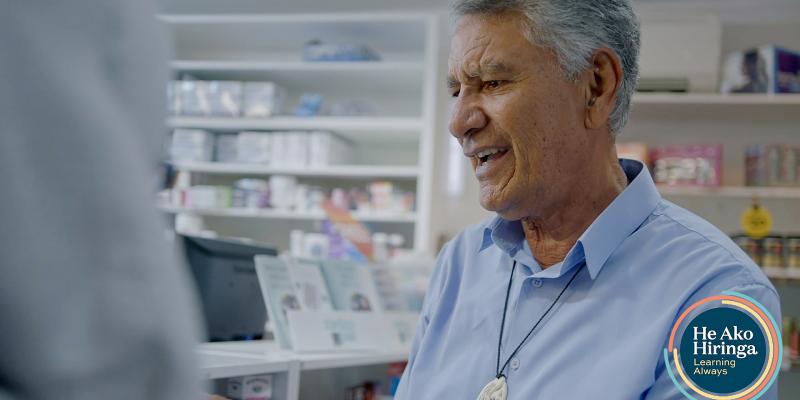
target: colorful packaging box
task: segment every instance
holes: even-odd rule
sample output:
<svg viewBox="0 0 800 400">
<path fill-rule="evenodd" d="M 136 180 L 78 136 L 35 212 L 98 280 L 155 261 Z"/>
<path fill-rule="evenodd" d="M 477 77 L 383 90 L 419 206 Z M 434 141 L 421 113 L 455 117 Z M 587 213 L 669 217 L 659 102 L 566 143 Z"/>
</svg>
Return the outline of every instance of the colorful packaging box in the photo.
<svg viewBox="0 0 800 400">
<path fill-rule="evenodd" d="M 800 93 L 800 53 L 771 45 L 767 45 L 756 48 L 731 53 L 727 56 L 723 65 L 723 80 L 721 84 L 721 92 L 726 93 Z"/>
<path fill-rule="evenodd" d="M 784 144 L 759 144 L 748 146 L 745 151 L 745 183 L 749 186 L 800 186 L 800 146 Z"/>
<path fill-rule="evenodd" d="M 722 182 L 722 145 L 701 145 L 679 145 L 657 146 L 653 147 L 650 152 L 650 158 L 653 164 L 653 174 L 655 183 L 663 185 L 686 186 L 719 187 Z"/>
</svg>

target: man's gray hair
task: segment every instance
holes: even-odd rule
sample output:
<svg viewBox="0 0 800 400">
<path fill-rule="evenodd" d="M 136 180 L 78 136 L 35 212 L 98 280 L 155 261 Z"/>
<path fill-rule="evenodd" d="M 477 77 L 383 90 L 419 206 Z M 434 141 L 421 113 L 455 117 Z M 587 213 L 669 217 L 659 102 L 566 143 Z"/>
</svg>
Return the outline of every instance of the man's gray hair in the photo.
<svg viewBox="0 0 800 400">
<path fill-rule="evenodd" d="M 576 80 L 581 72 L 590 67 L 590 58 L 594 51 L 602 47 L 608 47 L 618 55 L 622 65 L 623 79 L 616 92 L 616 103 L 611 113 L 609 123 L 612 134 L 618 135 L 627 122 L 632 96 L 636 88 L 638 76 L 638 57 L 640 45 L 640 33 L 639 24 L 630 0 L 454 0 L 451 4 L 452 13 L 457 17 L 479 14 L 497 14 L 505 12 L 521 12 L 528 20 L 528 30 L 524 33 L 528 40 L 537 45 L 551 49 L 556 53 L 567 79 Z"/>
</svg>

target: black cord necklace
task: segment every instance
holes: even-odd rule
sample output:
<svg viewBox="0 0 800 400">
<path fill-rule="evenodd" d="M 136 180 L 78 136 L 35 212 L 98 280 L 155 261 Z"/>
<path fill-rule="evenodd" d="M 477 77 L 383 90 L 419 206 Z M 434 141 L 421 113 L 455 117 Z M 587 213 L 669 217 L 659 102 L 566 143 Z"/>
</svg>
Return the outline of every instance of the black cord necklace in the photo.
<svg viewBox="0 0 800 400">
<path fill-rule="evenodd" d="M 500 365 L 501 347 L 504 328 L 510 292 L 516 265 L 516 261 L 514 261 L 508 285 L 504 306 L 503 314 L 498 342 L 496 377 L 498 379 L 505 376 L 503 372 L 511 360 L 517 353 L 545 317 L 551 310 L 574 280 L 582 268 L 585 264 L 585 262 L 581 263 L 565 286 L 554 300 L 510 355 L 501 368 Z"/>
</svg>

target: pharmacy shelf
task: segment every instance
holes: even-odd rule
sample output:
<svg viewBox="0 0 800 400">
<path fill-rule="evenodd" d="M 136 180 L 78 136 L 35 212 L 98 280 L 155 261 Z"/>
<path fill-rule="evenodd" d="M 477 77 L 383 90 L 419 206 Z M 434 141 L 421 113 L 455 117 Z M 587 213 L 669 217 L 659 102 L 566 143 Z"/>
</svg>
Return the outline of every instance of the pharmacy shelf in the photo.
<svg viewBox="0 0 800 400">
<path fill-rule="evenodd" d="M 196 12 L 195 6 L 184 10 L 172 9 L 173 14 L 157 16 L 170 34 L 174 55 L 169 65 L 176 79 L 184 74 L 201 80 L 272 81 L 286 89 L 286 106 L 296 105 L 303 93 L 320 93 L 328 106 L 360 101 L 368 105 L 369 115 L 298 117 L 282 114 L 269 118 L 240 118 L 172 116 L 166 120 L 168 128 L 204 129 L 216 133 L 237 133 L 243 131 L 332 131 L 353 143 L 359 162 L 380 167 L 345 166 L 328 169 L 301 169 L 281 164 L 281 169 L 234 165 L 181 165 L 200 174 L 216 174 L 252 176 L 278 174 L 314 177 L 325 186 L 334 186 L 336 181 L 366 179 L 406 180 L 402 184 L 414 186 L 416 212 L 396 214 L 355 213 L 354 217 L 366 222 L 399 223 L 385 228 L 388 233 L 402 233 L 417 251 L 426 251 L 433 245 L 432 215 L 435 135 L 438 131 L 436 105 L 439 92 L 437 81 L 441 63 L 439 17 L 426 12 L 368 12 L 289 14 L 285 13 L 261 14 L 255 10 L 230 13 L 181 14 L 182 10 Z M 256 235 L 277 243 L 296 227 L 291 223 L 279 223 L 276 229 L 254 231 L 246 218 L 280 219 L 297 222 L 324 220 L 323 212 L 299 213 L 271 210 L 201 209 L 165 208 L 167 212 L 238 218 L 243 221 L 209 218 L 207 228 L 241 232 L 241 236 Z M 325 44 L 358 44 L 370 48 L 381 58 L 377 61 L 308 62 L 302 59 L 306 44 L 318 40 Z"/>
<path fill-rule="evenodd" d="M 219 351 L 209 350 L 201 348 L 196 352 L 199 365 L 199 369 L 203 379 L 218 379 L 242 376 L 286 372 L 289 370 L 292 360 L 291 358 L 281 355 L 270 355 L 264 354 L 260 355 Z"/>
<path fill-rule="evenodd" d="M 219 208 L 200 208 L 164 206 L 159 208 L 166 213 L 186 213 L 204 216 L 242 218 L 272 219 L 293 220 L 323 220 L 328 218 L 323 211 L 316 212 L 312 211 L 305 212 L 289 211 L 270 209 Z M 364 222 L 399 223 L 412 223 L 416 222 L 417 216 L 414 212 L 355 212 L 351 213 L 354 219 Z"/>
<path fill-rule="evenodd" d="M 408 351 L 376 351 L 374 352 L 359 352 L 337 353 L 311 354 L 299 354 L 295 357 L 300 361 L 301 370 L 316 370 L 336 368 L 342 368 L 402 362 L 407 360 L 408 356 Z"/>
<path fill-rule="evenodd" d="M 421 95 L 423 63 L 418 59 L 414 60 L 412 55 L 392 55 L 397 61 L 327 62 L 306 62 L 296 59 L 300 56 L 296 54 L 270 55 L 270 60 L 174 60 L 170 65 L 177 75 L 188 74 L 194 78 L 203 80 L 272 81 L 287 89 L 290 100 L 302 93 L 322 93 L 327 101 L 337 102 L 337 93 L 339 100 L 358 98 L 374 102 L 380 93 L 394 93 L 388 104 L 385 98 L 378 98 L 380 104 L 372 104 L 375 114 L 387 109 L 391 112 L 404 112 L 397 109 L 412 112 L 418 109 L 418 103 L 408 103 Z M 406 99 L 405 103 L 396 103 L 401 98 Z M 342 96 L 344 90 L 347 94 Z"/>
<path fill-rule="evenodd" d="M 742 186 L 708 187 L 688 187 L 670 186 L 660 185 L 659 190 L 664 196 L 686 196 L 709 197 L 753 198 L 754 197 L 766 199 L 800 199 L 800 187 L 752 187 Z"/>
<path fill-rule="evenodd" d="M 265 61 L 233 60 L 175 60 L 170 63 L 171 69 L 187 72 L 237 72 L 260 71 L 286 71 L 299 72 L 303 71 L 319 73 L 334 72 L 372 72 L 376 71 L 385 72 L 410 71 L 420 72 L 423 66 L 422 62 L 406 61 L 362 61 L 340 62 L 316 62 L 294 61 Z"/>
<path fill-rule="evenodd" d="M 762 268 L 762 270 L 767 277 L 771 279 L 785 281 L 789 281 L 793 282 L 800 283 L 800 270 L 796 269 L 778 268 Z"/>
<path fill-rule="evenodd" d="M 200 173 L 227 175 L 287 175 L 307 177 L 352 178 L 380 178 L 417 179 L 419 171 L 417 166 L 408 166 L 342 165 L 322 167 L 276 167 L 254 164 L 221 163 L 217 162 L 176 162 L 172 164 L 177 170 Z"/>
<path fill-rule="evenodd" d="M 305 13 L 293 14 L 287 13 L 265 14 L 164 14 L 156 16 L 160 20 L 169 24 L 249 24 L 289 24 L 308 23 L 312 24 L 329 23 L 365 23 L 377 25 L 406 21 L 411 22 L 422 20 L 429 17 L 427 13 L 405 12 L 394 12 L 390 13 L 382 12 L 362 13 Z"/>
<path fill-rule="evenodd" d="M 337 132 L 342 136 L 354 141 L 380 140 L 413 140 L 418 138 L 422 123 L 418 118 L 347 117 L 324 116 L 316 117 L 297 117 L 281 116 L 279 117 L 258 119 L 250 118 L 173 117 L 168 119 L 167 123 L 170 128 L 189 128 L 233 132 L 252 130 L 256 131 L 265 130 L 324 130 Z"/>
<path fill-rule="evenodd" d="M 800 106 L 800 95 L 792 94 L 728 94 L 706 93 L 636 93 L 633 98 L 634 105 L 640 104 L 661 105 L 693 105 L 697 106 L 710 105 L 742 105 L 749 106 L 764 105 L 768 106 L 779 105 Z"/>
</svg>

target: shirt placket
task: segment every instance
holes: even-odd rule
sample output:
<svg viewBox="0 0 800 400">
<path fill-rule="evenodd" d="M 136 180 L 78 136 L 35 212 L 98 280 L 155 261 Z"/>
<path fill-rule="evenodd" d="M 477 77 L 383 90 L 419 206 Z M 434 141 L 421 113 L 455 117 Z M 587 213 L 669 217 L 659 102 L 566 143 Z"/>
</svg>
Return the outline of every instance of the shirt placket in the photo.
<svg viewBox="0 0 800 400">
<path fill-rule="evenodd" d="M 546 310 L 556 293 L 551 293 L 553 285 L 549 284 L 551 280 L 526 276 L 517 288 L 513 311 L 507 316 L 509 332 L 504 341 L 501 366 L 525 337 L 536 322 Z M 547 320 L 554 316 L 549 314 L 539 325 L 536 330 L 509 362 L 504 371 L 506 376 L 511 377 L 524 370 L 526 366 L 530 366 L 530 357 L 526 358 L 530 354 L 530 349 L 540 332 L 546 331 Z"/>
</svg>

